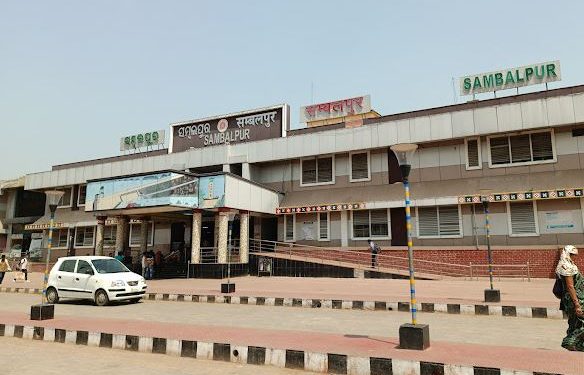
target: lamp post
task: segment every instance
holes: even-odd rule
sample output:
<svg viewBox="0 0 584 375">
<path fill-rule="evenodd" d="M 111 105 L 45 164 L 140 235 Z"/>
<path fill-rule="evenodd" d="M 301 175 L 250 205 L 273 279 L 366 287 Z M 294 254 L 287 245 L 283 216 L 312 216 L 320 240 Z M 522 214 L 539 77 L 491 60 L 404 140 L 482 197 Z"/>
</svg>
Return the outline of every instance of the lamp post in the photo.
<svg viewBox="0 0 584 375">
<path fill-rule="evenodd" d="M 228 232 L 227 267 L 228 267 L 227 272 L 228 278 L 227 283 L 221 283 L 221 293 L 231 293 L 235 292 L 235 284 L 230 282 L 231 261 L 232 243 L 232 237 L 233 223 L 235 219 L 236 215 L 234 212 L 229 214 Z"/>
<path fill-rule="evenodd" d="M 500 290 L 495 290 L 493 287 L 493 263 L 492 252 L 490 244 L 490 231 L 489 208 L 489 200 L 490 190 L 485 189 L 481 189 L 480 193 L 481 197 L 481 204 L 482 202 L 485 218 L 485 224 L 486 240 L 488 256 L 488 268 L 490 285 L 490 289 L 484 289 L 484 298 L 485 302 L 500 302 Z"/>
<path fill-rule="evenodd" d="M 400 348 L 405 349 L 425 350 L 430 345 L 429 340 L 429 324 L 417 324 L 417 314 L 415 290 L 415 274 L 413 256 L 412 228 L 411 221 L 409 179 L 412 158 L 418 147 L 416 144 L 398 144 L 391 147 L 397 158 L 402 176 L 405 193 L 405 211 L 407 236 L 408 258 L 410 289 L 410 301 L 411 323 L 407 323 L 400 326 L 399 331 Z"/>
<path fill-rule="evenodd" d="M 45 191 L 50 212 L 50 219 L 48 236 L 47 251 L 44 276 L 43 289 L 41 299 L 41 304 L 31 306 L 31 312 L 30 314 L 31 320 L 43 320 L 52 319 L 54 316 L 54 305 L 47 303 L 47 290 L 49 267 L 50 258 L 52 247 L 52 241 L 54 224 L 55 212 L 59 202 L 64 194 L 64 192 L 62 191 L 55 190 Z"/>
</svg>

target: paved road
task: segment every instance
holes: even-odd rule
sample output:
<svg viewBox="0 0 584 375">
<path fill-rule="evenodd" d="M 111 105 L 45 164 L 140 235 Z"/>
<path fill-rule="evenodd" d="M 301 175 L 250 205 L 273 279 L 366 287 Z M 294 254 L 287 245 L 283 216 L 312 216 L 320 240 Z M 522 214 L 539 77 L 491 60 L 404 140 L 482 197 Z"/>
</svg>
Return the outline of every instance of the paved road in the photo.
<svg viewBox="0 0 584 375">
<path fill-rule="evenodd" d="M 308 374 L 307 372 L 269 367 L 244 365 L 204 360 L 191 359 L 116 350 L 72 345 L 51 343 L 3 337 L 0 340 L 0 360 L 3 374 L 10 375 L 22 375 L 35 374 L 60 375 L 65 370 L 78 374 L 95 375 L 102 375 L 115 373 L 129 375 L 185 375 L 198 374 L 221 375 L 225 374 L 242 375 L 284 374 Z"/>
<path fill-rule="evenodd" d="M 236 295 L 308 298 L 360 300 L 376 300 L 409 301 L 409 281 L 396 279 L 347 279 L 325 278 L 263 277 L 239 277 L 234 279 L 236 284 Z M 471 304 L 483 303 L 483 290 L 489 286 L 487 279 L 478 280 L 451 279 L 438 281 L 417 280 L 417 297 L 420 302 L 441 302 Z M 553 279 L 535 279 L 530 282 L 510 279 L 495 280 L 495 287 L 501 290 L 502 304 L 512 305 L 558 308 L 558 302 L 551 292 Z M 199 279 L 170 279 L 148 281 L 148 291 L 153 293 L 216 294 L 220 293 L 221 280 Z M 42 273 L 31 273 L 31 283 L 14 283 L 8 273 L 2 286 L 11 287 L 38 288 L 42 287 Z"/>
<path fill-rule="evenodd" d="M 320 332 L 353 335 L 384 336 L 397 337 L 399 325 L 410 320 L 409 313 L 320 309 L 313 309 L 294 307 L 279 307 L 215 304 L 180 302 L 147 301 L 132 305 L 122 304 L 104 307 L 99 307 L 83 302 L 70 302 L 57 305 L 55 314 L 82 317 L 102 317 L 213 326 Z M 500 317 L 492 316 L 477 316 L 419 313 L 419 323 L 429 323 L 432 340 L 467 343 L 561 350 L 560 343 L 566 328 L 566 322 L 561 320 L 547 319 Z M 31 304 L 38 303 L 38 296 L 5 293 L 1 295 L 0 311 L 28 312 Z"/>
</svg>

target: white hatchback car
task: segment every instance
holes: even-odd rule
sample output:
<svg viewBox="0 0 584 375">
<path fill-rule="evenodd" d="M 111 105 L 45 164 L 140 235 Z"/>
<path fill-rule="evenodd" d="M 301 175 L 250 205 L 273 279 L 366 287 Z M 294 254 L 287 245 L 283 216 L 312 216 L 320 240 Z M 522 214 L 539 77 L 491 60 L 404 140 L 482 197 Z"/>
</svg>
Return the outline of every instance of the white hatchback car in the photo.
<svg viewBox="0 0 584 375">
<path fill-rule="evenodd" d="M 132 302 L 138 302 L 145 294 L 147 286 L 143 277 L 131 271 L 119 261 L 111 257 L 99 256 L 75 256 L 59 258 L 51 270 L 49 276 L 47 288 L 47 302 L 56 304 L 61 298 L 88 299 L 93 300 L 98 307 L 106 305 L 111 301 L 119 301 L 128 300 Z"/>
</svg>

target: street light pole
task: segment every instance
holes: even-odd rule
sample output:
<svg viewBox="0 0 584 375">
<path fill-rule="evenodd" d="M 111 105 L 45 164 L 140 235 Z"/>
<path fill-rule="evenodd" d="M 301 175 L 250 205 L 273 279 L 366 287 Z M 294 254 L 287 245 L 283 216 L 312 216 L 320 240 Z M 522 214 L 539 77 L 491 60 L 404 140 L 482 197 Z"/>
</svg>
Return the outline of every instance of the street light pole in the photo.
<svg viewBox="0 0 584 375">
<path fill-rule="evenodd" d="M 415 274 L 413 252 L 412 230 L 411 219 L 411 204 L 410 195 L 409 176 L 411 169 L 411 160 L 418 146 L 414 144 L 398 144 L 391 147 L 397 158 L 402 176 L 405 194 L 405 210 L 408 254 L 408 265 L 409 271 L 411 324 L 404 324 L 399 327 L 400 348 L 405 349 L 424 350 L 430 346 L 429 337 L 429 324 L 417 324 L 417 306 L 415 284 Z"/>
<path fill-rule="evenodd" d="M 233 223 L 237 214 L 230 214 L 228 220 L 229 220 L 228 225 L 228 237 L 227 260 L 227 274 L 228 278 L 227 283 L 221 283 L 221 293 L 231 293 L 235 292 L 235 284 L 230 282 L 231 266 L 232 241 Z"/>
<path fill-rule="evenodd" d="M 45 267 L 42 296 L 41 294 L 41 304 L 31 306 L 31 311 L 30 316 L 31 320 L 40 320 L 53 319 L 54 315 L 54 305 L 48 304 L 47 291 L 50 258 L 51 254 L 52 246 L 55 212 L 59 202 L 64 194 L 63 191 L 54 190 L 45 192 L 50 212 L 50 217 Z"/>
<path fill-rule="evenodd" d="M 493 262 L 492 251 L 490 243 L 490 229 L 489 206 L 489 197 L 490 191 L 485 189 L 481 190 L 481 204 L 482 202 L 485 218 L 485 223 L 486 241 L 488 257 L 488 268 L 490 285 L 490 289 L 484 289 L 484 298 L 485 302 L 501 302 L 500 294 L 500 290 L 495 290 L 493 283 Z"/>
</svg>

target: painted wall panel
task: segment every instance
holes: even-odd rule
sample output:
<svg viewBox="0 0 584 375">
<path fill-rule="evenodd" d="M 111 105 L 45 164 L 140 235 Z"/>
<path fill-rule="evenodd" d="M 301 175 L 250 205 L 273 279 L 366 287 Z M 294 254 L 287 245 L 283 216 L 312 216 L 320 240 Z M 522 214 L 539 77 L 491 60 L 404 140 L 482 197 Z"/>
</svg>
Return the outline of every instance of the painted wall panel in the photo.
<svg viewBox="0 0 584 375">
<path fill-rule="evenodd" d="M 473 112 L 472 110 L 465 110 L 463 111 L 456 111 L 452 113 L 452 127 L 453 137 L 462 137 L 471 136 L 477 133 L 475 131 Z"/>
</svg>

